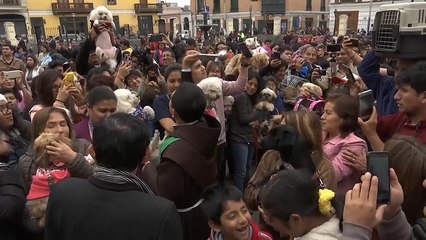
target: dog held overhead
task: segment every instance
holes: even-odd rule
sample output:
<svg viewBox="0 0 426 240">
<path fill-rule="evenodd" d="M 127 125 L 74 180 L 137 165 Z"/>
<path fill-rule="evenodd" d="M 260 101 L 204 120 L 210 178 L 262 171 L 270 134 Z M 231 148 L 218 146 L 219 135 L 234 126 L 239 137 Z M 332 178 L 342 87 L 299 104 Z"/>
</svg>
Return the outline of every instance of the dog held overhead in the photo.
<svg viewBox="0 0 426 240">
<path fill-rule="evenodd" d="M 117 65 L 117 61 L 116 58 L 118 53 L 116 48 L 113 43 L 115 42 L 113 34 L 113 30 L 115 29 L 115 25 L 113 21 L 112 13 L 106 7 L 102 6 L 98 6 L 97 8 L 91 11 L 89 19 L 90 19 L 91 27 L 96 29 L 97 26 L 103 25 L 106 29 L 105 31 L 99 32 L 97 37 L 94 39 L 96 47 L 95 52 L 101 60 L 101 63 L 106 63 L 109 67 L 110 70 L 114 71 Z"/>
</svg>

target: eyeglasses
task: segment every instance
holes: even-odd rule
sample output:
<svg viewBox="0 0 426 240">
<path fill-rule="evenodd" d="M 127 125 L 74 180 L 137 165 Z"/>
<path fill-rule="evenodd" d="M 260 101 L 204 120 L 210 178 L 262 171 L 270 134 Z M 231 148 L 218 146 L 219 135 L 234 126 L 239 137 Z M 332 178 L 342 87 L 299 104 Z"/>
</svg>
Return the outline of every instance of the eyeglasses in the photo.
<svg viewBox="0 0 426 240">
<path fill-rule="evenodd" d="M 12 110 L 13 106 L 11 103 L 7 103 L 7 104 L 0 106 L 0 112 L 5 115 L 9 113 L 7 112 L 10 110 Z"/>
</svg>

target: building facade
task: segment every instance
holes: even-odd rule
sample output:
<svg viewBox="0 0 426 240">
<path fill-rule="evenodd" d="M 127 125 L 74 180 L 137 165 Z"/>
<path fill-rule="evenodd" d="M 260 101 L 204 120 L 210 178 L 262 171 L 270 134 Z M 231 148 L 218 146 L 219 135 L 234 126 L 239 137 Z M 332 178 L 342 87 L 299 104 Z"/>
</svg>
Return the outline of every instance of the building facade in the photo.
<svg viewBox="0 0 426 240">
<path fill-rule="evenodd" d="M 36 39 L 40 40 L 40 38 L 48 36 L 57 36 L 61 33 L 62 35 L 67 34 L 87 35 L 90 29 L 89 17 L 90 11 L 99 6 L 105 6 L 112 12 L 114 21 L 116 26 L 117 33 L 122 35 L 139 34 L 146 34 L 158 31 L 158 15 L 161 11 L 161 5 L 154 0 L 62 0 L 45 1 L 39 0 L 25 0 L 26 4 L 29 24 L 28 35 L 32 35 Z M 25 1 L 23 0 L 0 0 L 1 1 Z"/>
<path fill-rule="evenodd" d="M 27 36 L 27 33 L 30 32 L 29 23 L 29 17 L 27 9 L 27 0 L 0 0 L 0 38 L 6 38 L 6 28 L 5 23 L 12 23 L 16 34 L 24 36 Z M 14 40 L 8 38 L 10 40 Z"/>
<path fill-rule="evenodd" d="M 411 2 L 411 0 L 331 0 L 330 5 L 330 16 L 329 27 L 332 32 L 336 35 L 345 35 L 349 31 L 356 31 L 360 30 L 371 31 L 374 22 L 375 14 L 379 9 L 381 5 L 388 4 L 396 3 Z"/>
<path fill-rule="evenodd" d="M 198 24 L 202 24 L 203 18 L 202 11 L 209 11 L 209 20 L 211 24 L 215 24 L 224 32 L 229 33 L 232 31 L 253 31 L 254 34 L 258 33 L 279 35 L 293 29 L 304 28 L 327 28 L 328 24 L 329 12 L 328 6 L 329 0 L 232 0 L 191 0 L 191 9 Z"/>
<path fill-rule="evenodd" d="M 182 8 L 177 5 L 177 3 L 162 3 L 162 13 L 159 14 L 159 32 L 164 33 L 171 33 L 175 35 L 179 33 L 191 36 L 193 27 L 193 23 L 191 15 L 191 11 L 188 6 Z"/>
</svg>

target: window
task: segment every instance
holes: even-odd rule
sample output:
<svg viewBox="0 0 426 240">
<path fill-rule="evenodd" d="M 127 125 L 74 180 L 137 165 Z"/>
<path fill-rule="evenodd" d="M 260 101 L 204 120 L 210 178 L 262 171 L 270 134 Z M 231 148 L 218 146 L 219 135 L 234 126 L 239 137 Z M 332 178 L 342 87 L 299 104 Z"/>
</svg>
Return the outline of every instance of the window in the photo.
<svg viewBox="0 0 426 240">
<path fill-rule="evenodd" d="M 312 28 L 313 26 L 313 18 L 305 18 L 305 27 L 308 28 Z"/>
<path fill-rule="evenodd" d="M 238 0 L 231 0 L 231 5 L 230 12 L 236 12 L 240 11 L 237 9 L 239 9 L 238 4 Z"/>
<path fill-rule="evenodd" d="M 221 8 L 220 3 L 221 0 L 214 0 L 213 5 L 213 13 L 219 13 L 221 12 Z"/>
<path fill-rule="evenodd" d="M 281 14 L 285 13 L 285 0 L 262 0 L 262 14 L 266 15 L 269 14 Z"/>
<path fill-rule="evenodd" d="M 117 5 L 116 0 L 108 0 L 107 3 L 107 5 L 116 5 L 116 3 Z"/>
<path fill-rule="evenodd" d="M 320 9 L 320 11 L 326 11 L 325 6 L 325 0 L 321 0 Z"/>
<path fill-rule="evenodd" d="M 312 0 L 307 0 L 306 3 L 306 11 L 312 11 Z"/>
<path fill-rule="evenodd" d="M 204 0 L 197 0 L 197 8 L 199 13 L 202 12 L 203 12 L 204 4 Z"/>
</svg>

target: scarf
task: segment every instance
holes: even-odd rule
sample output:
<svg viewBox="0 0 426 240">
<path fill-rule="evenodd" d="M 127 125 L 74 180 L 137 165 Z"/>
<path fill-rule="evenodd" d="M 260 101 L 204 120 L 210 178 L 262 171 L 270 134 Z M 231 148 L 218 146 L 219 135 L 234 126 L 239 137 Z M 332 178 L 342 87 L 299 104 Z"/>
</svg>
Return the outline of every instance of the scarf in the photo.
<svg viewBox="0 0 426 240">
<path fill-rule="evenodd" d="M 148 185 L 140 179 L 135 175 L 131 173 L 126 171 L 122 171 L 109 168 L 107 168 L 97 165 L 96 167 L 95 165 L 93 176 L 98 179 L 109 183 L 117 184 L 122 185 L 127 184 L 131 184 L 138 187 L 140 190 L 151 195 L 155 195 Z"/>
</svg>

